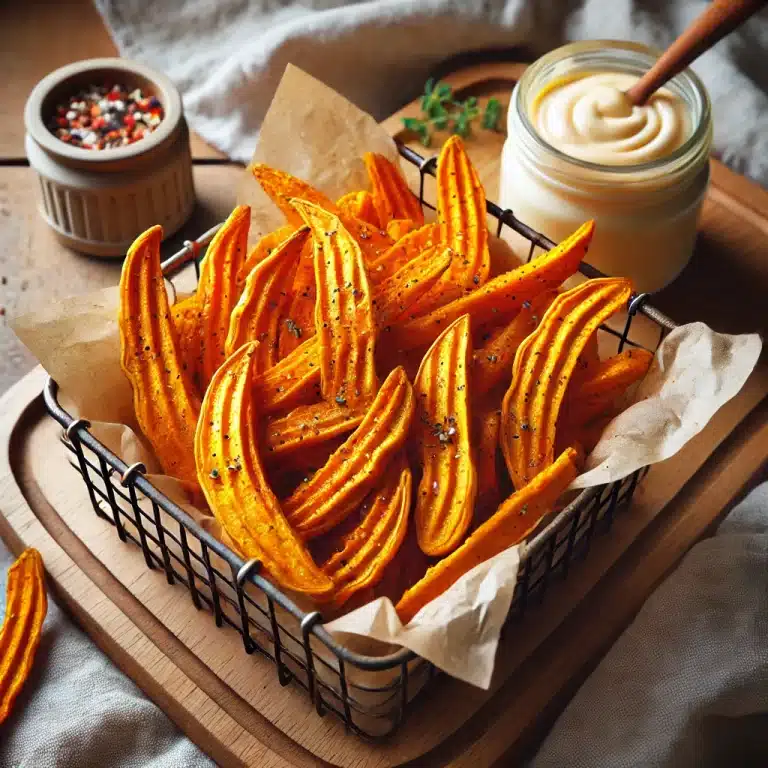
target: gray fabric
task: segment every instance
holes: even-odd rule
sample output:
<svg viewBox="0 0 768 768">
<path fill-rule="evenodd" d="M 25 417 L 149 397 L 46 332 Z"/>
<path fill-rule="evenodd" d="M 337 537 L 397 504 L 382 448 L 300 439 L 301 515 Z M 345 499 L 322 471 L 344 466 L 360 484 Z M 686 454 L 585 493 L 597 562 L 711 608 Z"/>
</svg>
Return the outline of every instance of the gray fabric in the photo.
<svg viewBox="0 0 768 768">
<path fill-rule="evenodd" d="M 148 63 L 167 73 L 181 89 L 189 122 L 206 139 L 238 161 L 250 159 L 259 125 L 286 64 L 291 62 L 321 79 L 376 116 L 383 118 L 418 94 L 433 65 L 461 51 L 521 46 L 534 56 L 571 40 L 603 38 L 632 39 L 665 48 L 706 6 L 704 0 L 402 0 L 276 2 L 272 0 L 191 0 L 159 4 L 153 0 L 95 0 L 122 54 Z M 730 166 L 768 186 L 768 71 L 763 64 L 768 41 L 768 12 L 763 12 L 693 65 L 705 82 L 714 102 L 716 150 Z"/>
<path fill-rule="evenodd" d="M 174 724 L 81 633 L 51 599 L 40 645 L 31 675 L 16 701 L 9 719 L 0 726 L 0 768 L 209 768 L 215 764 L 178 731 Z M 6 575 L 13 558 L 0 542 L 0 620 L 4 616 Z"/>
<path fill-rule="evenodd" d="M 577 693 L 548 736 L 532 764 L 532 768 L 640 768 L 704 768 L 726 766 L 768 766 L 768 482 L 755 490 L 730 514 L 715 536 L 696 545 L 677 569 L 647 601 L 637 617 Z"/>
</svg>

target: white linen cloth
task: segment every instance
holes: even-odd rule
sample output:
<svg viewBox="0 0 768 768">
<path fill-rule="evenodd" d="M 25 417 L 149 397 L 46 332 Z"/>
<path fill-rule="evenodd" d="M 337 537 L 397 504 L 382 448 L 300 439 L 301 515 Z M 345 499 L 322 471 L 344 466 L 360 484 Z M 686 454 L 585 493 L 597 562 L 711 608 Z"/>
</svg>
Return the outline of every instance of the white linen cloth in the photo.
<svg viewBox="0 0 768 768">
<path fill-rule="evenodd" d="M 162 4 L 149 0 L 94 0 L 122 54 L 154 66 L 169 75 L 180 88 L 189 122 L 201 136 L 236 160 L 247 162 L 251 157 L 258 128 L 287 63 L 292 63 L 329 85 L 378 118 L 383 118 L 419 94 L 433 66 L 458 52 L 483 49 L 522 48 L 530 58 L 566 42 L 583 39 L 627 38 L 665 48 L 708 4 L 702 0 L 547 0 L 366 0 L 348 3 L 338 0 L 303 0 L 299 3 L 268 0 L 170 0 Z M 715 123 L 715 150 L 729 166 L 768 186 L 768 71 L 764 64 L 768 40 L 768 11 L 763 11 L 695 63 L 693 68 L 703 79 L 713 100 Z"/>
</svg>

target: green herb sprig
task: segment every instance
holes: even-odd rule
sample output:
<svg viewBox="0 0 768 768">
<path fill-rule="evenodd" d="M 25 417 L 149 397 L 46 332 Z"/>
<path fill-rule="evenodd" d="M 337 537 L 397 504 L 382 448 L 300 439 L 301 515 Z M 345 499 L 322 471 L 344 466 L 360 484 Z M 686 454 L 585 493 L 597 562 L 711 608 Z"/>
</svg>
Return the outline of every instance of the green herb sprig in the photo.
<svg viewBox="0 0 768 768">
<path fill-rule="evenodd" d="M 432 130 L 447 130 L 464 138 L 470 137 L 472 130 L 472 124 L 481 114 L 476 97 L 471 97 L 464 101 L 459 101 L 454 98 L 450 85 L 429 79 L 426 84 L 420 103 L 422 114 L 421 118 L 408 117 L 402 118 L 404 127 L 418 136 L 423 146 L 427 147 L 431 145 Z M 501 116 L 501 103 L 495 98 L 490 98 L 482 114 L 481 125 L 483 129 L 497 131 Z"/>
</svg>

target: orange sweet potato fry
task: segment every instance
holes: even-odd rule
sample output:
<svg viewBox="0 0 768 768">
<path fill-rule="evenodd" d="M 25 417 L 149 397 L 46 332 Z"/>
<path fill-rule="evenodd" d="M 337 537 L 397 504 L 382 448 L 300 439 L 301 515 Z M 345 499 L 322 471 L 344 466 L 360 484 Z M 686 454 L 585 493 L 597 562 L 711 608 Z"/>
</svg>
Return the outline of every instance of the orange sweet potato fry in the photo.
<svg viewBox="0 0 768 768">
<path fill-rule="evenodd" d="M 373 302 L 377 321 L 380 326 L 386 326 L 401 317 L 422 296 L 434 286 L 441 276 L 450 266 L 453 254 L 447 247 L 437 245 L 423 252 L 407 263 L 392 276 L 375 286 Z"/>
<path fill-rule="evenodd" d="M 423 471 L 416 497 L 415 520 L 419 545 L 424 553 L 431 556 L 448 554 L 459 545 L 472 520 L 477 489 L 477 475 L 471 448 L 472 444 L 468 384 L 471 349 L 469 315 L 464 315 L 445 329 L 425 355 L 414 384 L 418 418 L 414 422 L 415 453 Z"/>
<path fill-rule="evenodd" d="M 575 273 L 586 252 L 595 226 L 591 221 L 583 225 L 572 235 L 548 252 L 530 262 L 491 280 L 478 290 L 433 311 L 423 317 L 419 317 L 398 327 L 396 337 L 391 340 L 402 349 L 409 349 L 429 344 L 448 325 L 464 314 L 470 314 L 475 326 L 492 320 L 501 321 L 514 315 L 525 301 L 530 301 L 543 292 L 557 288 L 563 281 Z"/>
<path fill-rule="evenodd" d="M 297 227 L 287 224 L 272 232 L 266 234 L 251 248 L 238 274 L 238 283 L 243 286 L 248 275 L 254 267 L 255 267 L 265 259 L 281 244 L 293 234 Z"/>
<path fill-rule="evenodd" d="M 575 387 L 577 383 L 591 376 L 595 369 L 600 363 L 598 347 L 598 333 L 597 331 L 590 336 L 577 360 L 576 366 L 572 375 L 570 387 Z"/>
<path fill-rule="evenodd" d="M 228 218 L 214 237 L 207 250 L 202 262 L 197 294 L 202 314 L 202 384 L 205 388 L 216 370 L 226 359 L 225 348 L 231 312 L 236 304 L 242 288 L 236 280 L 245 259 L 250 221 L 250 207 L 238 206 Z"/>
<path fill-rule="evenodd" d="M 352 431 L 357 428 L 363 419 L 365 412 L 338 405 L 334 402 L 322 402 L 298 407 L 285 416 L 271 420 L 266 424 L 264 441 L 265 449 L 271 454 L 270 459 L 306 449 Z"/>
<path fill-rule="evenodd" d="M 364 160 L 371 184 L 373 201 L 377 212 L 380 225 L 385 228 L 391 221 L 399 219 L 409 219 L 417 226 L 421 226 L 424 221 L 423 211 L 419 200 L 411 191 L 406 180 L 399 169 L 384 156 L 376 153 L 369 153 L 364 154 Z"/>
<path fill-rule="evenodd" d="M 332 601 L 335 607 L 341 606 L 355 593 L 372 587 L 382 580 L 386 568 L 398 552 L 406 536 L 411 499 L 411 472 L 403 461 L 395 461 L 377 486 L 363 504 L 362 521 L 341 539 L 341 549 L 331 556 L 322 566 L 322 571 L 332 579 L 337 588 Z"/>
<path fill-rule="evenodd" d="M 303 200 L 339 217 L 346 228 L 355 239 L 363 252 L 366 263 L 371 263 L 392 246 L 392 240 L 380 227 L 346 214 L 326 196 L 307 183 L 285 172 L 277 170 L 265 165 L 252 165 L 253 174 L 264 190 L 286 217 L 289 223 L 297 227 L 304 223 L 302 218 L 291 204 L 292 199 Z"/>
<path fill-rule="evenodd" d="M 192 491 L 198 486 L 192 449 L 195 429 L 200 408 L 200 400 L 180 358 L 179 344 L 171 319 L 170 309 L 160 264 L 161 227 L 155 226 L 139 236 L 130 248 L 123 266 L 120 282 L 119 328 L 121 345 L 121 366 L 133 389 L 134 407 L 139 426 L 151 445 L 165 473 L 178 478 Z"/>
<path fill-rule="evenodd" d="M 610 409 L 627 389 L 645 376 L 653 360 L 653 354 L 645 349 L 631 347 L 618 354 L 594 366 L 590 375 L 577 382 L 573 380 L 566 391 L 561 418 L 566 417 L 567 421 L 582 424 Z"/>
<path fill-rule="evenodd" d="M 519 346 L 535 329 L 549 306 L 557 295 L 555 291 L 548 291 L 529 301 L 525 301 L 519 313 L 500 333 L 494 335 L 487 344 L 475 350 L 473 354 L 472 386 L 474 398 L 480 398 L 504 380 L 509 378 L 515 354 Z"/>
<path fill-rule="evenodd" d="M 182 367 L 186 372 L 196 392 L 202 397 L 202 353 L 203 349 L 201 312 L 196 294 L 193 294 L 174 304 L 171 308 L 172 323 L 175 330 L 179 346 L 179 353 Z"/>
<path fill-rule="evenodd" d="M 250 342 L 239 349 L 216 372 L 205 395 L 194 443 L 194 454 L 200 485 L 214 515 L 245 558 L 259 558 L 269 576 L 283 587 L 321 599 L 330 596 L 334 589 L 332 580 L 317 567 L 306 548 L 287 521 L 274 494 L 266 480 L 257 447 L 256 430 L 257 409 L 251 387 L 257 342 Z"/>
<path fill-rule="evenodd" d="M 395 243 L 406 235 L 418 229 L 419 227 L 415 222 L 409 219 L 393 219 L 387 224 L 386 229 L 387 234 Z"/>
<path fill-rule="evenodd" d="M 502 403 L 501 446 L 514 487 L 519 491 L 538 474 L 553 463 L 556 427 L 562 401 L 577 360 L 589 338 L 606 319 L 624 307 L 631 296 L 631 284 L 627 279 L 605 278 L 588 281 L 558 296 L 549 308 L 539 326 L 519 347 L 513 366 L 512 381 Z"/>
<path fill-rule="evenodd" d="M 381 226 L 374 204 L 372 196 L 370 192 L 364 190 L 349 193 L 340 198 L 336 203 L 339 210 L 340 214 L 357 219 L 370 225 L 377 228 Z"/>
<path fill-rule="evenodd" d="M 344 519 L 361 501 L 382 476 L 392 459 L 403 446 L 407 438 L 414 411 L 414 400 L 411 386 L 403 369 L 397 367 L 385 380 L 360 425 L 320 470 L 295 490 L 283 505 L 289 521 L 298 534 L 306 540 L 325 533 Z"/>
<path fill-rule="evenodd" d="M 459 136 L 453 136 L 443 145 L 438 159 L 437 174 L 437 212 L 441 241 L 465 258 L 456 260 L 438 284 L 419 304 L 417 314 L 423 315 L 439 306 L 460 298 L 464 294 L 473 292 L 487 281 L 490 270 L 490 258 L 486 217 L 486 198 L 480 179 L 467 154 L 463 142 Z"/>
<path fill-rule="evenodd" d="M 407 234 L 396 242 L 377 259 L 368 263 L 369 276 L 373 284 L 379 284 L 393 275 L 409 262 L 418 257 L 425 251 L 431 249 L 440 242 L 440 232 L 438 224 L 427 224 Z"/>
<path fill-rule="evenodd" d="M 477 508 L 486 509 L 499 499 L 499 479 L 497 473 L 497 453 L 499 442 L 498 438 L 501 413 L 499 408 L 486 406 L 485 410 L 477 414 L 475 418 L 475 454 L 477 474 Z"/>
<path fill-rule="evenodd" d="M 293 201 L 312 232 L 314 247 L 316 292 L 315 326 L 319 342 L 321 387 L 323 399 L 354 408 L 373 399 L 378 389 L 374 354 L 377 329 L 374 317 L 371 292 L 361 251 L 356 242 L 337 217 L 315 206 L 299 201 Z"/>
<path fill-rule="evenodd" d="M 225 348 L 226 356 L 231 355 L 246 342 L 257 340 L 261 343 L 256 351 L 255 371 L 259 373 L 269 369 L 278 362 L 278 333 L 290 303 L 293 280 L 302 251 L 309 238 L 309 229 L 304 227 L 297 230 L 249 273 L 242 293 L 231 314 Z"/>
<path fill-rule="evenodd" d="M 495 514 L 473 532 L 461 546 L 428 570 L 424 577 L 405 593 L 395 607 L 403 624 L 407 624 L 422 608 L 444 592 L 474 567 L 525 539 L 547 512 L 551 510 L 560 495 L 577 475 L 580 458 L 576 450 L 568 449 L 551 465 L 523 489 L 513 494 L 503 502 Z"/>
<path fill-rule="evenodd" d="M 254 378 L 254 394 L 261 413 L 272 413 L 316 400 L 320 395 L 320 361 L 319 347 L 316 337 L 311 337 L 274 366 L 258 375 Z"/>
<path fill-rule="evenodd" d="M 278 355 L 279 359 L 285 358 L 304 341 L 315 334 L 315 320 L 316 290 L 314 268 L 313 244 L 309 239 L 302 248 L 291 291 L 291 299 L 285 317 L 281 323 L 279 332 Z"/>
</svg>

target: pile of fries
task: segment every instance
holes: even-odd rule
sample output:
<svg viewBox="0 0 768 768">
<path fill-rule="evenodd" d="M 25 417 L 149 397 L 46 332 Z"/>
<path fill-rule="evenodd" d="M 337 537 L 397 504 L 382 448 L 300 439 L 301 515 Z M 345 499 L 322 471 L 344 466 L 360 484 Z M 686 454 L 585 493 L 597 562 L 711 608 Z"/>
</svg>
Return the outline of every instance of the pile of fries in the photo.
<svg viewBox="0 0 768 768">
<path fill-rule="evenodd" d="M 121 277 L 120 326 L 123 370 L 132 384 L 137 419 L 166 473 L 179 478 L 197 504 L 205 503 L 219 522 L 225 542 L 246 559 L 258 558 L 270 580 L 321 604 L 326 615 L 342 612 L 382 594 L 391 597 L 404 624 L 475 565 L 529 536 L 578 473 L 582 458 L 620 407 L 625 389 L 645 375 L 652 355 L 636 348 L 601 362 L 597 350 L 596 328 L 627 305 L 632 287 L 625 279 L 593 279 L 565 292 L 559 286 L 576 271 L 593 235 L 592 221 L 532 263 L 492 276 L 484 190 L 459 137 L 452 137 L 441 150 L 437 174 L 437 222 L 425 223 L 422 208 L 397 167 L 380 155 L 365 156 L 371 191 L 353 191 L 335 202 L 297 178 L 263 165 L 252 168 L 256 179 L 285 216 L 285 224 L 247 250 L 251 210 L 241 205 L 232 213 L 207 249 L 195 294 L 170 307 L 160 266 L 161 227 L 149 229 L 130 248 Z"/>
</svg>

